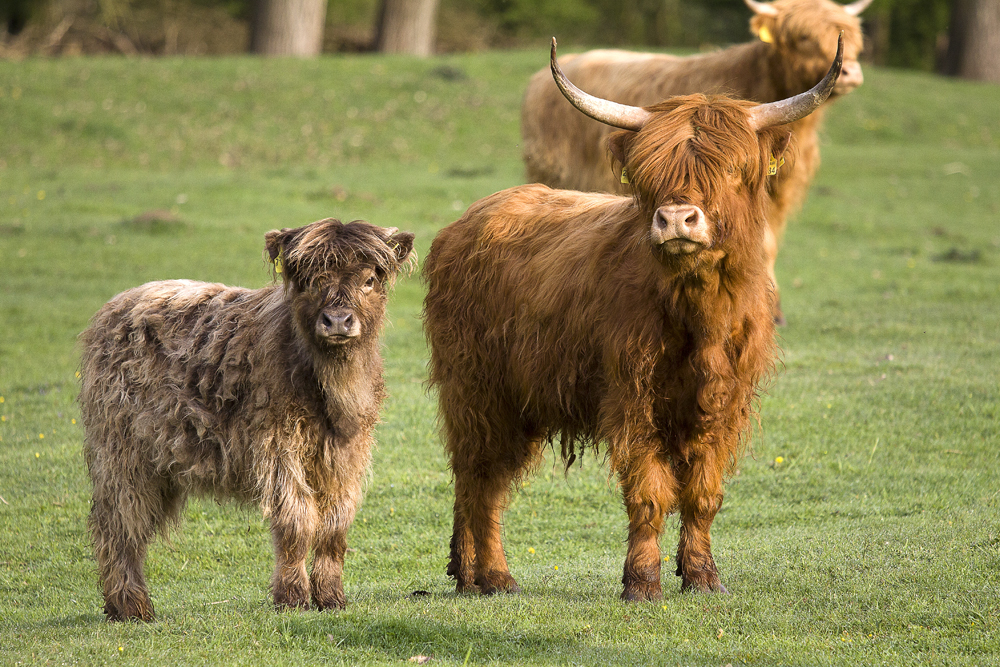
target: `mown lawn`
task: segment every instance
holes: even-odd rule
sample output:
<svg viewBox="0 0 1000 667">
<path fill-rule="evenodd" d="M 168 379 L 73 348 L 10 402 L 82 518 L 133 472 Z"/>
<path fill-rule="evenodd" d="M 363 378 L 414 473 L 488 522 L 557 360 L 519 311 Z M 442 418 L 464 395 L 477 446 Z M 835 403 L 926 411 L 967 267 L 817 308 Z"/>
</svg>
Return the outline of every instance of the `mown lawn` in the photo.
<svg viewBox="0 0 1000 667">
<path fill-rule="evenodd" d="M 805 208 L 789 229 L 778 268 L 789 325 L 781 330 L 782 364 L 762 405 L 760 433 L 729 488 L 713 530 L 716 559 L 731 596 L 686 595 L 665 566 L 663 603 L 625 604 L 617 600 L 628 523 L 602 460 L 588 455 L 567 474 L 552 460 L 515 497 L 504 528 L 511 566 L 525 593 L 492 599 L 456 596 L 445 574 L 452 489 L 424 379 L 427 352 L 418 320 L 423 287 L 417 274 L 398 283 L 384 339 L 389 391 L 368 495 L 350 536 L 344 613 L 275 613 L 269 605 L 270 543 L 267 527 L 254 509 L 196 499 L 188 505 L 180 532 L 152 546 L 146 569 L 159 621 L 153 625 L 106 624 L 85 525 L 89 493 L 79 422 L 76 337 L 99 306 L 118 291 L 148 280 L 183 277 L 261 287 L 269 279 L 261 254 L 265 231 L 334 215 L 414 231 L 423 257 L 435 232 L 480 197 L 521 182 L 518 105 L 527 77 L 547 61 L 547 44 L 536 50 L 416 60 L 381 56 L 330 57 L 311 62 L 241 58 L 136 60 L 102 58 L 0 62 L 0 636 L 0 664 L 227 664 L 402 663 L 417 655 L 433 656 L 432 664 L 901 665 L 976 665 L 1000 663 L 1000 87 L 869 68 L 864 86 L 828 112 L 821 170 Z M 663 552 L 675 550 L 677 522 L 670 521 Z"/>
</svg>

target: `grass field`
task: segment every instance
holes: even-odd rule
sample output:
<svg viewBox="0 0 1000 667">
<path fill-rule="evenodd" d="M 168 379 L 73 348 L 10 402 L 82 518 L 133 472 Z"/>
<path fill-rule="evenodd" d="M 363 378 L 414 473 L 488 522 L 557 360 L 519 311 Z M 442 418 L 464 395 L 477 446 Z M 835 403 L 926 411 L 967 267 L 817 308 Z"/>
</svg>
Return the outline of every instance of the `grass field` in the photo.
<svg viewBox="0 0 1000 667">
<path fill-rule="evenodd" d="M 384 338 L 389 391 L 367 498 L 350 535 L 345 582 L 349 606 L 343 613 L 275 613 L 269 604 L 270 537 L 256 509 L 204 500 L 189 502 L 180 531 L 152 547 L 146 570 L 159 620 L 154 625 L 106 624 L 85 525 L 89 494 L 79 422 L 76 337 L 99 306 L 117 292 L 148 280 L 183 277 L 261 287 L 269 278 L 261 256 L 265 231 L 334 215 L 414 231 L 423 257 L 435 232 L 480 197 L 521 182 L 518 103 L 529 74 L 546 64 L 547 44 L 534 51 L 434 58 L 332 57 L 309 62 L 241 58 L 189 60 L 71 59 L 0 64 L 0 664 L 397 664 L 425 654 L 436 664 L 893 665 L 1000 664 L 1000 87 L 870 68 L 863 87 L 828 112 L 822 166 L 807 205 L 788 231 L 778 268 L 789 325 L 780 331 L 783 363 L 762 405 L 762 429 L 733 480 L 713 530 L 716 559 L 731 596 L 686 595 L 665 566 L 663 603 L 625 604 L 617 601 L 628 521 L 601 459 L 587 456 L 565 476 L 551 459 L 514 499 L 504 528 L 511 566 L 525 593 L 490 599 L 456 596 L 445 572 L 453 488 L 436 431 L 434 398 L 423 387 L 427 354 L 419 319 L 422 286 L 417 275 L 399 281 Z M 677 522 L 672 518 L 662 543 L 667 554 L 676 546 Z"/>
</svg>

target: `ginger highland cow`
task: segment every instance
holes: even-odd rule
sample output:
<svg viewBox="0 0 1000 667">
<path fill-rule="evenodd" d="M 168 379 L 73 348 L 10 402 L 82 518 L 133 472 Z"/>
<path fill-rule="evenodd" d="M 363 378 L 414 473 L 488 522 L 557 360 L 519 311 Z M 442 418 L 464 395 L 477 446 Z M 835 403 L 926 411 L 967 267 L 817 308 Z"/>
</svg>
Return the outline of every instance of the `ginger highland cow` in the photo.
<svg viewBox="0 0 1000 667">
<path fill-rule="evenodd" d="M 86 433 L 85 455 L 94 489 L 89 521 L 109 620 L 155 618 L 143 571 L 147 547 L 154 534 L 176 521 L 189 493 L 199 493 L 257 504 L 270 521 L 276 562 L 271 587 L 276 607 L 344 608 L 342 577 L 347 532 L 359 507 L 381 403 L 385 395 L 378 339 L 390 286 L 412 252 L 413 235 L 364 223 L 325 219 L 300 228 L 270 231 L 265 237 L 267 255 L 284 277 L 284 286 L 274 285 L 255 290 L 182 280 L 154 282 L 121 293 L 106 304 L 83 333 L 81 409 Z M 306 558 L 313 548 L 312 576 L 307 575 Z"/>
<path fill-rule="evenodd" d="M 630 177 L 635 197 L 556 190 L 537 184 L 508 189 L 474 203 L 463 217 L 438 233 L 423 267 L 428 290 L 424 306 L 425 329 L 431 348 L 431 382 L 438 388 L 444 435 L 455 482 L 454 524 L 448 569 L 459 591 L 516 592 L 520 589 L 508 568 L 501 537 L 502 515 L 513 486 L 538 464 L 546 442 L 559 441 L 567 466 L 581 447 L 602 447 L 621 488 L 630 526 L 621 598 L 644 601 L 661 597 L 659 538 L 667 512 L 680 511 L 681 527 L 676 563 L 683 590 L 724 591 L 711 551 L 710 526 L 723 501 L 723 473 L 734 465 L 753 417 L 758 389 L 772 369 L 776 352 L 769 280 L 763 248 L 769 164 L 784 150 L 790 134 L 779 126 L 807 116 L 829 96 L 840 70 L 841 47 L 827 76 L 811 91 L 770 105 L 690 94 L 644 108 L 622 105 L 582 93 L 557 68 L 554 39 L 550 65 L 561 91 L 582 113 L 623 130 L 611 136 L 611 147 Z"/>
</svg>

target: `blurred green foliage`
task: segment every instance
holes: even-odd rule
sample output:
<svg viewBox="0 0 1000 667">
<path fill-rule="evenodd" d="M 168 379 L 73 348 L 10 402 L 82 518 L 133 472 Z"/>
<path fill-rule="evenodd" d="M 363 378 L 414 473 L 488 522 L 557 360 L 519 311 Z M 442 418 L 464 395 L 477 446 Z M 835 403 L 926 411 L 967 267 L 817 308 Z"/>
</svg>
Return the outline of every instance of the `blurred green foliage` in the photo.
<svg viewBox="0 0 1000 667">
<path fill-rule="evenodd" d="M 438 51 L 446 52 L 531 46 L 547 41 L 554 34 L 567 46 L 599 46 L 697 48 L 726 45 L 749 40 L 748 21 L 751 13 L 741 0 L 439 0 Z M 951 0 L 876 0 L 863 15 L 868 41 L 866 57 L 876 64 L 933 71 L 946 47 Z M 44 20 L 46 5 L 61 16 L 88 14 L 108 27 L 123 29 L 141 12 L 161 12 L 183 18 L 185 6 L 214 9 L 240 21 L 250 21 L 254 0 L 0 0 L 0 19 L 11 36 L 27 21 Z M 363 50 L 371 48 L 380 0 L 328 0 L 326 50 Z M 0 44 L 5 36 L 0 26 Z"/>
</svg>

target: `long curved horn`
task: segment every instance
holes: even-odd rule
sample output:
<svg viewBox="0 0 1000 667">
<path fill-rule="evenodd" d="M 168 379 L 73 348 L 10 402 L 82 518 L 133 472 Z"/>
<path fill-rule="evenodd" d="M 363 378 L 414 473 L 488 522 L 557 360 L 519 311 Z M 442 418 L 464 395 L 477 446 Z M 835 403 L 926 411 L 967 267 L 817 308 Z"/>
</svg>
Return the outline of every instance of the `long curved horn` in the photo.
<svg viewBox="0 0 1000 667">
<path fill-rule="evenodd" d="M 843 61 L 844 35 L 842 31 L 839 36 L 837 54 L 826 76 L 818 84 L 808 91 L 783 100 L 758 105 L 751 110 L 751 125 L 756 131 L 769 127 L 794 122 L 810 114 L 822 104 L 830 95 L 841 72 Z"/>
<path fill-rule="evenodd" d="M 642 108 L 617 103 L 590 95 L 582 91 L 569 81 L 557 63 L 556 54 L 556 40 L 553 36 L 551 45 L 550 60 L 550 65 L 554 80 L 562 93 L 570 103 L 586 115 L 598 121 L 618 128 L 635 131 L 639 131 L 652 115 Z"/>
<path fill-rule="evenodd" d="M 778 16 L 779 11 L 769 4 L 755 0 L 744 0 L 745 4 L 756 14 L 770 16 Z M 858 0 L 858 2 L 863 2 L 866 0 Z"/>
<path fill-rule="evenodd" d="M 857 0 L 850 4 L 843 6 L 843 9 L 849 14 L 855 16 L 859 15 L 871 4 L 873 0 Z"/>
</svg>

